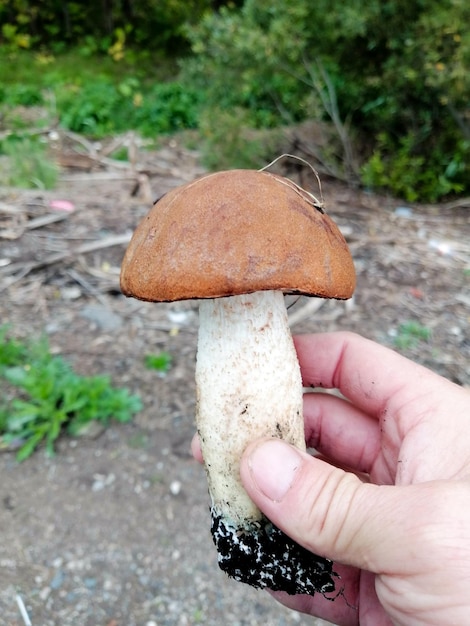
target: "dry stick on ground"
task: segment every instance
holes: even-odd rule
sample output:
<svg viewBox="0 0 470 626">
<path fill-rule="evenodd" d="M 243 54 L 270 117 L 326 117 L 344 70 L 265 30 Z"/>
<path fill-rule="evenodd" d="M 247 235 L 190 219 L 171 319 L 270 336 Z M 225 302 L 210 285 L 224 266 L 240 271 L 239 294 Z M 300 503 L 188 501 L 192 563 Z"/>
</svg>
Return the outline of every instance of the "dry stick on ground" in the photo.
<svg viewBox="0 0 470 626">
<path fill-rule="evenodd" d="M 98 289 L 96 288 L 88 281 L 76 271 L 72 269 L 67 270 L 67 274 L 76 282 L 98 300 L 103 306 L 107 306 L 107 303 L 105 299 Z"/>
<path fill-rule="evenodd" d="M 149 173 L 148 168 L 137 167 L 137 158 L 138 148 L 134 136 L 131 134 L 128 144 L 128 151 L 129 161 L 120 161 L 116 159 L 109 158 L 109 152 L 105 149 L 98 153 L 95 144 L 78 134 L 68 131 L 61 131 L 63 136 L 76 142 L 83 146 L 87 152 L 87 157 L 98 164 L 107 167 L 114 168 L 120 171 L 124 170 L 128 172 L 130 178 L 134 178 L 143 173 L 147 174 L 168 175 L 169 170 L 162 168 L 153 168 Z M 123 139 L 121 145 L 125 143 Z M 121 173 L 118 178 L 122 178 Z"/>
<path fill-rule="evenodd" d="M 439 209 L 447 210 L 459 208 L 469 208 L 470 206 L 470 197 L 465 197 L 467 198 L 463 198 L 452 201 L 446 204 L 441 205 Z"/>
<path fill-rule="evenodd" d="M 53 213 L 44 215 L 28 220 L 26 216 L 28 210 L 0 203 L 0 219 L 4 216 L 14 224 L 6 227 L 0 227 L 0 239 L 19 239 L 25 231 L 33 230 L 68 218 L 70 214 L 64 213 Z"/>
<path fill-rule="evenodd" d="M 10 130 L 4 131 L 0 133 L 0 141 L 7 138 L 12 135 L 23 137 L 31 137 L 37 135 L 47 135 L 52 132 L 56 130 L 55 124 L 54 124 L 46 128 L 42 128 L 38 129 L 37 127 L 23 129 L 21 130 Z"/>
<path fill-rule="evenodd" d="M 11 285 L 20 280 L 34 270 L 49 266 L 54 264 L 83 254 L 110 247 L 129 243 L 131 236 L 130 232 L 122 235 L 114 235 L 100 240 L 89 242 L 63 252 L 53 254 L 41 260 L 27 263 L 16 263 L 1 269 L 2 273 L 7 274 L 12 274 L 18 270 L 18 274 L 10 278 L 5 280 L 3 286 L 0 286 L 0 291 L 2 291 Z"/>
<path fill-rule="evenodd" d="M 17 593 L 15 598 L 18 606 L 19 611 L 25 625 L 26 626 L 32 626 L 32 623 L 30 619 L 24 603 L 22 597 L 18 594 Z"/>
</svg>

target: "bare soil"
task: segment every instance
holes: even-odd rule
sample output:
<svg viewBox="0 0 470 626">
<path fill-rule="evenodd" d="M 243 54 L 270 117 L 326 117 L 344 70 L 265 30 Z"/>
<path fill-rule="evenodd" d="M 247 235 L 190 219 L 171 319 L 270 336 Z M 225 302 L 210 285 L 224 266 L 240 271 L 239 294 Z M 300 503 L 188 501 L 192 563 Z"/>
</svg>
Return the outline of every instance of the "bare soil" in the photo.
<svg viewBox="0 0 470 626">
<path fill-rule="evenodd" d="M 81 165 L 65 159 L 60 186 L 52 192 L 0 189 L 0 317 L 20 338 L 47 333 L 52 350 L 68 359 L 80 374 L 110 374 L 115 386 L 124 386 L 141 396 L 145 408 L 127 425 L 113 424 L 97 438 L 61 439 L 52 459 L 41 450 L 20 465 L 11 451 L 0 454 L 0 623 L 11 626 L 29 623 L 17 604 L 20 597 L 33 626 L 123 626 L 312 624 L 312 619 L 280 607 L 269 595 L 227 579 L 218 569 L 209 529 L 208 497 L 203 469 L 192 459 L 189 449 L 194 429 L 194 371 L 198 311 L 194 303 L 151 305 L 122 297 L 118 284 L 119 266 L 131 231 L 150 208 L 149 190 L 154 198 L 202 173 L 197 156 L 173 140 L 154 153 L 140 153 L 139 172 L 146 174 L 135 190 L 135 176 L 100 161 Z M 438 206 L 406 205 L 392 198 L 376 196 L 327 179 L 322 182 L 326 211 L 335 219 L 350 243 L 358 274 L 357 292 L 352 302 L 320 301 L 312 312 L 312 301 L 301 297 L 290 309 L 294 333 L 346 329 L 355 331 L 393 348 L 460 384 L 470 386 L 470 211 L 466 202 Z M 164 377 L 143 367 L 144 354 L 170 351 L 174 364 Z M 431 331 L 427 340 L 417 338 L 403 327 L 413 320 Z M 74 212 L 61 212 L 50 204 L 58 199 L 73 202 Z"/>
</svg>

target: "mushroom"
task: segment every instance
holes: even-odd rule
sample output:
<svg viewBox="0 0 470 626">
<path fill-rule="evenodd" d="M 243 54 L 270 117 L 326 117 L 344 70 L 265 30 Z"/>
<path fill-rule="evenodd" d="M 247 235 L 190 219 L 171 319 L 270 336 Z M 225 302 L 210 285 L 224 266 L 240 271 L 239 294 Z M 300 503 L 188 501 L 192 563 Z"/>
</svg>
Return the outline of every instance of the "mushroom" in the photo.
<svg viewBox="0 0 470 626">
<path fill-rule="evenodd" d="M 137 228 L 126 252 L 121 269 L 121 288 L 124 294 L 148 301 L 200 300 L 196 372 L 197 398 L 196 424 L 207 474 L 211 499 L 212 535 L 217 548 L 219 565 L 229 576 L 254 586 L 295 593 L 328 593 L 335 589 L 335 574 L 330 560 L 312 554 L 297 544 L 265 518 L 243 489 L 239 474 L 240 457 L 249 442 L 259 437 L 279 437 L 305 451 L 305 441 L 302 411 L 302 379 L 289 327 L 284 294 L 298 294 L 340 299 L 351 298 L 355 284 L 355 272 L 349 249 L 340 231 L 313 196 L 288 179 L 265 171 L 233 170 L 210 174 L 171 191 L 158 200 Z"/>
</svg>

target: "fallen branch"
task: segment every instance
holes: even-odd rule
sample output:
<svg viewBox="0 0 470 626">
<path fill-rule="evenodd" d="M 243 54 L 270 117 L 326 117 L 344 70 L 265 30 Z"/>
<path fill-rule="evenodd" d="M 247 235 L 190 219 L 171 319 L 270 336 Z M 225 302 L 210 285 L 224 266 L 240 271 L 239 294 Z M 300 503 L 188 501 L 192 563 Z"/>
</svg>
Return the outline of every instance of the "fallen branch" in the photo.
<svg viewBox="0 0 470 626">
<path fill-rule="evenodd" d="M 115 246 L 129 243 L 131 236 L 130 232 L 122 235 L 115 235 L 96 241 L 88 242 L 67 251 L 53 254 L 41 260 L 28 263 L 16 263 L 0 269 L 5 274 L 12 274 L 17 271 L 19 272 L 9 279 L 5 280 L 5 284 L 0 289 L 2 291 L 23 278 L 33 271 L 39 269 L 46 267 L 65 260 L 68 260 L 80 255 Z"/>
<path fill-rule="evenodd" d="M 449 202 L 440 206 L 440 209 L 449 210 L 459 208 L 469 208 L 470 206 L 470 197 L 466 197 L 464 198 L 458 199 Z"/>
<path fill-rule="evenodd" d="M 87 291 L 99 301 L 103 306 L 107 306 L 107 302 L 99 290 L 94 287 L 93 285 L 77 272 L 71 268 L 67 272 L 71 278 Z"/>
<path fill-rule="evenodd" d="M 28 221 L 25 226 L 25 230 L 31 230 L 39 228 L 54 223 L 67 219 L 71 215 L 68 213 L 56 213 L 52 214 L 48 214 L 34 218 Z"/>
</svg>

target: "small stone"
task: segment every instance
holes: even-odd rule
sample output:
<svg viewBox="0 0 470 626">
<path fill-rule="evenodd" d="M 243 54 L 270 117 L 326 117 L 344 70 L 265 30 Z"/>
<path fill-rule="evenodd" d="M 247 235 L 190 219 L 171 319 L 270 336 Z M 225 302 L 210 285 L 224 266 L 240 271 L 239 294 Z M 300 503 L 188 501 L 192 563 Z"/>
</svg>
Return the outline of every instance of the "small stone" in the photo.
<svg viewBox="0 0 470 626">
<path fill-rule="evenodd" d="M 174 496 L 176 496 L 180 494 L 182 486 L 181 482 L 177 480 L 174 480 L 170 485 L 169 490 L 170 488 L 170 493 Z"/>
<path fill-rule="evenodd" d="M 167 316 L 170 322 L 178 326 L 188 324 L 191 319 L 192 315 L 193 315 L 191 311 L 175 310 L 170 310 L 167 312 Z"/>
<path fill-rule="evenodd" d="M 79 428 L 74 434 L 75 437 L 87 439 L 95 439 L 99 437 L 104 431 L 105 427 L 103 423 L 96 420 L 92 420 L 83 424 Z"/>
<path fill-rule="evenodd" d="M 50 587 L 45 587 L 39 592 L 39 596 L 42 601 L 45 602 L 48 598 L 51 592 L 52 591 Z"/>
<path fill-rule="evenodd" d="M 95 578 L 85 578 L 84 580 L 84 584 L 87 589 L 92 590 L 96 588 L 97 584 L 97 582 Z"/>
<path fill-rule="evenodd" d="M 60 570 L 57 570 L 53 578 L 50 583 L 50 587 L 52 590 L 56 590 L 60 588 L 62 585 L 64 581 L 64 575 L 63 571 L 59 569 Z"/>
<path fill-rule="evenodd" d="M 68 301 L 75 300 L 80 298 L 82 294 L 82 290 L 77 286 L 72 286 L 70 287 L 64 287 L 60 289 L 60 294 L 62 299 Z"/>
<path fill-rule="evenodd" d="M 101 491 L 106 487 L 111 485 L 115 480 L 115 476 L 112 472 L 108 475 L 96 474 L 93 477 L 94 481 L 91 488 L 93 492 Z"/>
<path fill-rule="evenodd" d="M 123 321 L 121 316 L 104 306 L 99 305 L 89 304 L 82 309 L 80 315 L 93 323 L 99 328 L 108 331 L 117 330 L 122 327 Z"/>
<path fill-rule="evenodd" d="M 401 217 L 409 218 L 412 217 L 413 213 L 412 209 L 408 207 L 404 206 L 400 206 L 396 208 L 394 212 L 396 216 Z"/>
</svg>

